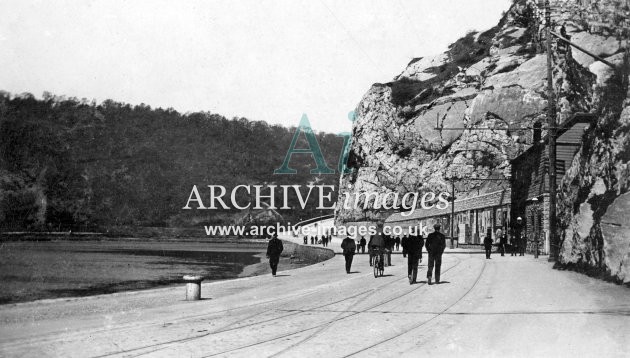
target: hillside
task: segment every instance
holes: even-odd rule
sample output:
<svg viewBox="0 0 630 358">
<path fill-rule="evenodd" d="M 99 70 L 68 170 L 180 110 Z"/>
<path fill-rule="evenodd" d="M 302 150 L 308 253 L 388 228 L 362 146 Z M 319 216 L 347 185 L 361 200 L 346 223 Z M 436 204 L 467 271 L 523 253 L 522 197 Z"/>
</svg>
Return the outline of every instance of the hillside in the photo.
<svg viewBox="0 0 630 358">
<path fill-rule="evenodd" d="M 281 166 L 296 129 L 239 118 L 229 120 L 217 114 L 203 112 L 182 114 L 170 109 L 152 108 L 143 104 L 135 106 L 108 100 L 100 104 L 93 102 L 44 94 L 43 100 L 29 94 L 13 95 L 0 92 L 0 228 L 7 230 L 70 230 L 102 229 L 110 226 L 131 225 L 154 226 L 186 226 L 211 223 L 231 222 L 241 214 L 237 211 L 197 210 L 181 210 L 190 194 L 192 186 L 223 185 L 229 189 L 240 184 L 302 184 L 316 180 L 321 184 L 338 184 L 338 175 L 322 175 L 318 178 L 308 173 L 316 166 L 310 156 L 294 155 L 290 165 L 299 172 L 294 175 L 273 175 L 273 170 Z M 318 133 L 317 138 L 329 166 L 335 169 L 344 139 L 333 134 Z M 313 211 L 317 205 L 313 196 L 306 210 L 279 210 L 285 220 L 291 221 L 321 214 Z M 249 199 L 239 192 L 238 200 L 242 203 Z M 298 146 L 306 147 L 306 142 L 302 134 Z M 293 196 L 291 204 L 298 208 L 297 199 Z"/>
</svg>

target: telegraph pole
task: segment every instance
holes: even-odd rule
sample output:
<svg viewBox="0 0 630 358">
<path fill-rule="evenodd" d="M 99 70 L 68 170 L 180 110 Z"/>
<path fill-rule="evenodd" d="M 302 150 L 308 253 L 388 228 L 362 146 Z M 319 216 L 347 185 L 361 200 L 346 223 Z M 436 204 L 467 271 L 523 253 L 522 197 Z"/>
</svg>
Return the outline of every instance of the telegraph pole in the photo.
<svg viewBox="0 0 630 358">
<path fill-rule="evenodd" d="M 450 225 L 450 229 L 451 243 L 450 248 L 454 250 L 454 239 L 455 241 L 454 232 L 454 215 L 455 195 L 455 191 L 454 180 L 451 180 L 451 208 Z"/>
<path fill-rule="evenodd" d="M 555 95 L 553 85 L 553 80 L 552 65 L 553 67 L 552 50 L 551 19 L 551 12 L 549 0 L 545 0 L 546 40 L 547 62 L 548 115 L 548 145 L 549 167 L 549 229 L 550 251 L 549 261 L 555 261 L 558 259 L 559 251 L 558 243 L 556 239 L 556 145 L 556 110 Z"/>
</svg>

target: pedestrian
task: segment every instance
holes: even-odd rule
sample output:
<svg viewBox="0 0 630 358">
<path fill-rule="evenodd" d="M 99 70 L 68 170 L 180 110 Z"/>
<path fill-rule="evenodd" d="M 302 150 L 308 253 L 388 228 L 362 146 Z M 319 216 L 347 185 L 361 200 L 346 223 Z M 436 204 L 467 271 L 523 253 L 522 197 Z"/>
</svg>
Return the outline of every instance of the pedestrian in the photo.
<svg viewBox="0 0 630 358">
<path fill-rule="evenodd" d="M 345 260 L 345 266 L 347 274 L 351 273 L 350 272 L 351 267 L 353 258 L 354 255 L 356 250 L 356 246 L 354 241 L 351 237 L 347 237 L 342 241 L 341 246 Z"/>
<path fill-rule="evenodd" d="M 374 257 L 374 253 L 372 247 L 372 242 L 374 238 L 374 235 L 371 235 L 367 244 L 368 247 L 369 261 L 371 267 L 373 265 Z"/>
<path fill-rule="evenodd" d="M 386 262 L 387 266 L 391 266 L 391 254 L 395 245 L 395 240 L 391 235 L 387 235 L 386 237 L 385 235 L 385 242 Z"/>
<path fill-rule="evenodd" d="M 518 219 L 514 225 L 514 231 L 516 239 L 517 248 L 518 250 L 519 256 L 524 256 L 525 248 L 526 244 L 525 239 L 523 233 L 523 222 L 521 217 L 520 216 L 516 218 Z"/>
<path fill-rule="evenodd" d="M 501 228 L 498 228 L 496 232 L 496 236 L 499 240 L 499 249 L 501 253 L 501 256 L 504 256 L 505 252 L 505 247 L 507 243 L 507 239 Z"/>
<path fill-rule="evenodd" d="M 407 249 L 406 249 L 409 238 L 409 235 L 405 233 L 401 241 L 402 250 L 403 258 L 407 257 Z"/>
<path fill-rule="evenodd" d="M 411 235 L 407 238 L 406 234 L 403 238 L 403 252 L 408 254 L 408 277 L 410 284 L 416 283 L 418 265 L 422 260 L 422 248 L 424 245 L 424 238 L 420 235 Z"/>
<path fill-rule="evenodd" d="M 309 244 L 308 243 L 308 236 L 305 235 L 303 239 L 304 246 L 305 245 Z"/>
<path fill-rule="evenodd" d="M 435 266 L 435 283 L 439 285 L 440 279 L 441 259 L 446 245 L 445 236 L 440 232 L 441 226 L 439 223 L 434 225 L 434 231 L 428 235 L 426 242 L 426 247 L 429 257 L 428 269 L 427 274 L 427 280 L 429 285 L 431 285 L 432 274 Z"/>
<path fill-rule="evenodd" d="M 400 236 L 397 236 L 395 240 L 395 247 L 396 251 L 400 251 L 400 248 L 401 240 Z"/>
<path fill-rule="evenodd" d="M 363 255 L 365 253 L 366 241 L 365 237 L 363 236 L 362 236 L 360 241 L 361 251 Z"/>
<path fill-rule="evenodd" d="M 270 265 L 272 270 L 273 277 L 276 277 L 276 274 L 280 256 L 283 250 L 283 246 L 282 241 L 278 239 L 277 234 L 275 234 L 269 242 L 267 248 L 266 256 L 269 260 Z"/>
<path fill-rule="evenodd" d="M 488 229 L 488 231 L 484 239 L 484 247 L 485 251 L 486 259 L 490 259 L 492 248 L 493 241 L 491 235 L 491 229 Z"/>
<path fill-rule="evenodd" d="M 518 251 L 518 240 L 513 230 L 510 240 L 511 256 L 516 256 Z"/>
</svg>

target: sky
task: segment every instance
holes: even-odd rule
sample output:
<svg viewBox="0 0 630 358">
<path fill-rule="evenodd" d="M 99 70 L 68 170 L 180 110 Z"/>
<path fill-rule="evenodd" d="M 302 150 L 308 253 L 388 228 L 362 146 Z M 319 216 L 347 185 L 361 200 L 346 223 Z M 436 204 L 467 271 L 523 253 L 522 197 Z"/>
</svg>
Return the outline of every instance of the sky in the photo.
<svg viewBox="0 0 630 358">
<path fill-rule="evenodd" d="M 207 111 L 231 118 L 235 116 L 289 126 L 297 126 L 303 113 L 307 115 L 314 130 L 336 133 L 351 131 L 348 115 L 373 83 L 390 81 L 404 69 L 411 59 L 444 52 L 448 45 L 472 30 L 485 30 L 497 24 L 502 12 L 508 9 L 511 0 L 182 0 L 175 1 L 147 0 L 99 0 L 63 1 L 3 0 L 0 4 L 0 89 L 14 93 L 29 92 L 40 98 L 44 91 L 59 95 L 103 101 L 109 99 L 132 104 L 144 103 L 152 107 L 173 108 L 181 112 Z"/>
</svg>

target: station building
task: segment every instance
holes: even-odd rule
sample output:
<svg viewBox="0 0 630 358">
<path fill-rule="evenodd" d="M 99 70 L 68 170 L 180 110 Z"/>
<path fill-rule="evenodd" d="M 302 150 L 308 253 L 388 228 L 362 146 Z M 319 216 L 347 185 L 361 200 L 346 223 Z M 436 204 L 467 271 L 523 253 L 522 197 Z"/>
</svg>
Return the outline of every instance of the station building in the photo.
<svg viewBox="0 0 630 358">
<path fill-rule="evenodd" d="M 528 251 L 533 252 L 533 238 L 535 234 L 540 238 L 539 249 L 542 254 L 548 254 L 550 247 L 549 236 L 547 230 L 549 222 L 549 165 L 547 135 L 542 136 L 544 130 L 540 124 L 533 126 L 531 146 L 511 160 L 511 177 L 506 178 L 498 174 L 473 191 L 465 193 L 456 193 L 456 200 L 445 209 L 441 210 L 435 208 L 427 210 L 418 209 L 406 216 L 399 212 L 391 214 L 385 221 L 386 226 L 400 225 L 404 227 L 422 224 L 431 227 L 436 223 L 440 223 L 444 234 L 448 237 L 457 238 L 459 245 L 480 245 L 489 233 L 496 243 L 495 233 L 499 228 L 511 235 L 513 226 L 518 216 L 522 218 L 524 223 L 523 232 L 528 239 Z M 556 150 L 557 155 L 556 166 L 557 184 L 561 181 L 579 149 L 585 132 L 595 119 L 594 115 L 580 113 L 570 117 L 557 129 Z M 451 217 L 453 217 L 453 229 L 451 233 Z"/>
</svg>

